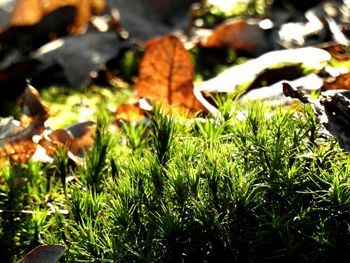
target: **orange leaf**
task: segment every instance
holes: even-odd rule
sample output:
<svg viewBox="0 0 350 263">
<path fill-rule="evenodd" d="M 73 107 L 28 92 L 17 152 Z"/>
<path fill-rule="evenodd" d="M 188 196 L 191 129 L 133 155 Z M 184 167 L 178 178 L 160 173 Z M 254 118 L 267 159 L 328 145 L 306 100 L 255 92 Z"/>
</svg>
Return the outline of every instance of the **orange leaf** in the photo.
<svg viewBox="0 0 350 263">
<path fill-rule="evenodd" d="M 137 92 L 139 97 L 144 97 L 172 105 L 180 106 L 181 109 L 194 112 L 203 110 L 204 108 L 194 95 L 193 91 L 194 87 L 193 81 L 194 77 L 194 71 L 191 59 L 187 51 L 179 39 L 174 36 L 168 36 L 158 39 L 153 39 L 146 43 L 146 52 L 140 64 L 139 79 L 136 85 Z"/>
<path fill-rule="evenodd" d="M 248 52 L 250 54 L 258 55 L 263 53 L 267 51 L 267 44 L 263 30 L 256 24 L 250 24 L 243 20 L 239 20 L 228 23 L 225 23 L 220 25 L 215 28 L 211 36 L 207 40 L 207 41 L 201 44 L 203 47 L 207 47 L 226 48 L 235 49 Z"/>
<path fill-rule="evenodd" d="M 49 0 L 45 1 L 39 0 L 17 0 L 14 10 L 11 15 L 10 25 L 15 26 L 30 26 L 34 25 L 38 23 L 48 14 L 63 7 L 75 7 L 76 12 L 73 24 L 70 27 L 70 32 L 75 34 L 81 32 L 86 26 L 90 18 L 93 14 L 97 14 L 102 13 L 105 8 L 105 0 Z"/>
<path fill-rule="evenodd" d="M 39 22 L 42 18 L 44 14 L 44 10 L 41 6 L 40 0 L 18 0 L 16 3 L 14 10 L 11 15 L 10 24 L 14 26 L 33 25 Z"/>
<path fill-rule="evenodd" d="M 120 121 L 131 122 L 135 122 L 140 121 L 145 118 L 145 110 L 144 110 L 139 107 L 139 103 L 134 103 L 136 104 L 124 104 L 120 105 L 115 113 L 115 118 L 117 123 L 122 122 Z"/>
<path fill-rule="evenodd" d="M 7 157 L 9 158 L 11 162 L 21 163 L 25 163 L 29 160 L 36 150 L 37 146 L 37 144 L 33 142 L 31 138 L 26 137 L 13 141 L 12 141 L 0 147 L 0 159 Z"/>
<path fill-rule="evenodd" d="M 345 45 L 340 44 L 336 43 L 338 44 L 329 45 L 323 48 L 324 49 L 330 53 L 332 57 L 333 58 L 339 61 L 346 61 L 350 59 L 350 47 Z"/>
<path fill-rule="evenodd" d="M 331 81 L 324 80 L 324 86 L 323 84 L 322 90 L 332 90 L 341 89 L 350 90 L 350 72 L 348 73 L 342 74 L 337 77 Z"/>
</svg>

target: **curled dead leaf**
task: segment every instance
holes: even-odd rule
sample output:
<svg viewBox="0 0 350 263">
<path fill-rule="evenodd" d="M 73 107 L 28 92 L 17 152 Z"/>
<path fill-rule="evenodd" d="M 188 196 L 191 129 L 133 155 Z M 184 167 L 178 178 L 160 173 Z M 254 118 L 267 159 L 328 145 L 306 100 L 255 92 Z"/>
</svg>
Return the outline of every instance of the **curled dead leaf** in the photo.
<svg viewBox="0 0 350 263">
<path fill-rule="evenodd" d="M 83 156 L 84 151 L 92 147 L 94 140 L 94 136 L 96 128 L 95 122 L 90 121 L 86 121 L 72 125 L 66 129 L 58 129 L 53 131 L 47 135 L 42 138 L 39 143 L 45 150 L 44 154 L 52 158 L 58 149 L 62 148 L 70 152 L 70 156 L 84 157 Z M 43 160 L 45 156 L 38 156 L 38 159 Z"/>
<path fill-rule="evenodd" d="M 307 96 L 306 98 L 302 92 L 295 89 L 288 83 L 287 82 L 283 82 L 282 84 L 283 90 L 284 95 L 288 97 L 299 99 L 301 102 L 306 103 L 308 102 Z"/>
<path fill-rule="evenodd" d="M 62 129 L 58 129 L 53 131 L 49 134 L 40 140 L 39 143 L 45 150 L 47 155 L 51 157 L 53 157 L 57 150 L 57 149 L 66 147 L 68 149 L 73 140 L 73 138 L 66 130 Z"/>
<path fill-rule="evenodd" d="M 72 135 L 73 139 L 69 147 L 69 151 L 74 155 L 79 157 L 83 157 L 84 151 L 89 149 L 93 146 L 95 133 L 96 131 L 96 123 L 92 121 L 85 121 L 87 122 L 83 122 L 75 124 L 67 128 L 66 130 Z"/>
<path fill-rule="evenodd" d="M 6 130 L 4 132 L 5 136 L 0 136 L 0 159 L 4 159 L 8 158 L 12 161 L 22 163 L 27 162 L 29 158 L 36 152 L 37 144 L 32 140 L 33 136 L 41 134 L 45 129 L 44 123 L 47 119 L 49 115 L 47 108 L 43 103 L 36 89 L 30 85 L 28 85 L 20 103 L 23 113 L 26 114 L 26 118 L 23 118 L 20 124 L 12 129 L 12 131 Z M 8 123 L 3 125 L 9 125 Z M 2 130 L 0 126 L 0 132 Z"/>
<path fill-rule="evenodd" d="M 199 2 L 202 0 L 130 0 L 114 0 L 108 2 L 109 7 L 112 11 L 117 9 L 120 17 L 119 19 L 122 26 L 128 33 L 130 37 L 140 39 L 144 41 L 156 36 L 165 35 L 175 31 L 185 30 L 191 21 L 191 14 L 190 10 L 192 3 Z"/>
<path fill-rule="evenodd" d="M 228 93 L 237 91 L 240 86 L 251 82 L 258 77 L 260 73 L 267 69 L 280 64 L 311 64 L 314 66 L 323 61 L 327 61 L 331 59 L 330 54 L 326 51 L 321 49 L 310 47 L 305 48 L 282 50 L 274 51 L 266 53 L 255 59 L 250 60 L 245 63 L 238 65 L 236 65 L 224 71 L 215 77 L 199 84 L 198 89 L 205 92 L 226 92 Z M 277 82 L 277 79 L 273 80 Z"/>
<path fill-rule="evenodd" d="M 31 118 L 35 118 L 35 121 L 38 121 L 40 125 L 43 125 L 49 116 L 48 110 L 47 108 L 40 97 L 39 93 L 34 87 L 29 84 L 28 84 L 20 101 L 20 106 L 23 113 L 27 116 Z"/>
<path fill-rule="evenodd" d="M 193 65 L 190 57 L 187 51 L 179 39 L 174 36 L 168 36 L 157 39 L 153 39 L 146 43 L 146 52 L 140 64 L 139 75 L 139 79 L 136 85 L 137 92 L 139 97 L 143 97 L 173 106 L 177 106 L 182 110 L 193 112 L 201 111 L 205 109 L 202 105 L 196 98 L 193 91 L 194 87 L 193 81 L 194 75 Z"/>
</svg>

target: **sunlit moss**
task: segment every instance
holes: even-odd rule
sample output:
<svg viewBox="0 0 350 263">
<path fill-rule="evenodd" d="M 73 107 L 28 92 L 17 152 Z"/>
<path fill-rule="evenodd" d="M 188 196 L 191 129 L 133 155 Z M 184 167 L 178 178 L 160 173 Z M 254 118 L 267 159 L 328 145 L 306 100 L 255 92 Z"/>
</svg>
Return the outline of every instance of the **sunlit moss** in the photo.
<svg viewBox="0 0 350 263">
<path fill-rule="evenodd" d="M 41 94 L 45 104 L 49 107 L 50 116 L 46 123 L 46 125 L 53 129 L 66 127 L 75 123 L 88 120 L 96 120 L 96 113 L 98 108 L 102 106 L 109 111 L 115 111 L 118 106 L 132 96 L 132 91 L 129 89 L 105 88 L 107 87 L 93 86 L 82 89 L 71 89 L 56 87 L 54 86 L 42 91 Z"/>
</svg>

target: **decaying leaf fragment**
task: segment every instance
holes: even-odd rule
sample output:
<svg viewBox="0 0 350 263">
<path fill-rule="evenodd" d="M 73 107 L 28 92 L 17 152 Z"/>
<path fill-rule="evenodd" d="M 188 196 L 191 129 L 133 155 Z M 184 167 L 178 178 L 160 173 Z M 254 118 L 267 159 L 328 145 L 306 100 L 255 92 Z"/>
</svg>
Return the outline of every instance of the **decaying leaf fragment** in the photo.
<svg viewBox="0 0 350 263">
<path fill-rule="evenodd" d="M 350 91 L 346 90 L 330 90 L 322 92 L 320 99 L 312 99 L 306 96 L 299 91 L 290 86 L 288 83 L 283 83 L 283 91 L 285 95 L 294 98 L 298 99 L 304 103 L 310 103 L 312 106 L 314 111 L 317 116 L 318 122 L 322 124 L 326 130 L 326 132 L 335 137 L 339 143 L 339 144 L 345 151 L 350 152 Z"/>
<path fill-rule="evenodd" d="M 177 106 L 186 111 L 195 112 L 205 110 L 201 103 L 197 100 L 194 94 L 194 86 L 193 82 L 194 76 L 194 71 L 191 59 L 187 51 L 179 39 L 174 36 L 168 36 L 157 39 L 153 39 L 145 44 L 146 52 L 140 64 L 139 75 L 139 79 L 136 85 L 137 93 L 139 97 L 143 97 L 173 106 Z"/>
<path fill-rule="evenodd" d="M 34 153 L 38 145 L 32 140 L 33 136 L 41 134 L 45 129 L 44 123 L 49 116 L 48 110 L 41 100 L 41 99 L 36 89 L 29 84 L 25 91 L 20 104 L 23 112 L 26 116 L 22 118 L 21 122 L 15 128 L 12 124 L 13 129 L 9 130 L 9 128 L 4 130 L 5 127 L 9 127 L 9 123 L 5 124 L 6 126 L 0 127 L 0 132 L 5 132 L 0 137 L 0 160 L 9 157 L 11 161 L 23 163 L 28 161 L 28 160 Z"/>
<path fill-rule="evenodd" d="M 282 82 L 283 91 L 284 95 L 288 97 L 300 99 L 299 100 L 304 103 L 308 103 L 309 101 L 307 97 L 300 91 L 292 88 L 292 87 L 289 83 L 285 82 L 283 84 Z"/>
<path fill-rule="evenodd" d="M 59 147 L 67 150 L 67 154 L 74 160 L 83 157 L 84 150 L 91 148 L 93 144 L 96 127 L 96 123 L 92 121 L 81 122 L 64 129 L 60 129 L 52 131 L 46 128 L 44 124 L 49 116 L 48 110 L 42 101 L 37 90 L 29 84 L 21 100 L 20 104 L 22 111 L 25 115 L 20 121 L 13 120 L 13 118 L 8 118 L 0 119 L 0 160 L 4 160 L 9 159 L 13 162 L 25 163 L 31 158 L 40 161 L 53 161 L 53 157 Z"/>
<path fill-rule="evenodd" d="M 19 261 L 16 263 L 56 263 L 59 259 L 64 253 L 65 249 L 65 247 L 61 245 L 42 245 L 37 247 L 32 250 L 27 254 Z"/>
</svg>

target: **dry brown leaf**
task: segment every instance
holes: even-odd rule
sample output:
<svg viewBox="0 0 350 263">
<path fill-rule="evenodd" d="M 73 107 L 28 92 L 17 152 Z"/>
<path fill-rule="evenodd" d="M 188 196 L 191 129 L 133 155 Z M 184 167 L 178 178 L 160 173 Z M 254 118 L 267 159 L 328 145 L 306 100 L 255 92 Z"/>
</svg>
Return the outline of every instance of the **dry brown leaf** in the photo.
<svg viewBox="0 0 350 263">
<path fill-rule="evenodd" d="M 20 128 L 17 128 L 15 132 L 8 135 L 0 139 L 0 159 L 4 159 L 8 157 L 11 161 L 23 163 L 28 161 L 28 159 L 32 156 L 36 149 L 38 145 L 32 140 L 32 136 L 41 134 L 45 129 L 44 123 L 47 119 L 49 115 L 48 111 L 46 107 L 43 103 L 36 89 L 29 84 L 25 91 L 22 99 L 20 104 L 22 109 L 23 113 L 27 115 L 24 121 L 21 122 Z"/>
<path fill-rule="evenodd" d="M 73 140 L 72 136 L 65 130 L 63 129 L 58 129 L 51 132 L 45 139 L 45 137 L 39 141 L 39 143 L 45 150 L 47 155 L 51 157 L 56 153 L 57 149 L 67 147 L 67 150 L 68 149 Z"/>
<path fill-rule="evenodd" d="M 300 100 L 300 101 L 304 103 L 308 103 L 308 98 L 299 90 L 293 89 L 293 88 L 289 83 L 285 82 L 283 82 L 282 85 L 283 92 L 286 97 L 296 98 Z"/>
<path fill-rule="evenodd" d="M 89 149 L 93 146 L 95 133 L 96 131 L 96 123 L 91 121 L 87 121 L 85 122 L 79 123 L 67 128 L 67 130 L 73 137 L 73 139 L 69 147 L 69 151 L 74 155 L 79 157 L 83 157 L 84 151 Z"/>
<path fill-rule="evenodd" d="M 23 137 L 23 138 L 16 140 L 10 142 L 0 147 L 0 159 L 3 159 L 7 157 L 9 158 L 11 162 L 21 163 L 25 163 L 29 160 L 36 150 L 37 146 L 37 144 L 33 142 L 31 138 L 27 137 Z"/>
<path fill-rule="evenodd" d="M 25 257 L 16 263 L 56 263 L 63 254 L 65 249 L 65 247 L 61 245 L 42 245 L 35 248 L 25 255 Z"/>
<path fill-rule="evenodd" d="M 263 86 L 268 86 L 273 84 L 281 80 L 293 80 L 299 78 L 303 76 L 303 69 L 301 63 L 299 64 L 283 65 L 282 67 L 270 68 L 265 69 L 261 72 L 259 73 L 251 84 L 247 87 L 246 92 L 250 91 L 251 90 L 259 88 Z"/>
<path fill-rule="evenodd" d="M 350 47 L 346 45 L 340 44 L 332 44 L 322 48 L 324 49 L 330 53 L 333 58 L 339 61 L 346 61 L 350 59 Z"/>
<path fill-rule="evenodd" d="M 229 23 L 225 23 L 220 25 L 215 28 L 211 36 L 207 39 L 208 40 L 200 45 L 205 47 L 228 48 L 243 51 L 253 55 L 259 55 L 267 52 L 268 48 L 266 37 L 263 30 L 259 26 L 257 23 L 251 24 L 243 20 L 237 20 Z"/>
<path fill-rule="evenodd" d="M 179 39 L 174 36 L 167 36 L 157 39 L 153 39 L 146 43 L 146 52 L 140 64 L 139 75 L 139 79 L 136 85 L 138 96 L 147 98 L 174 106 L 180 106 L 180 109 L 187 111 L 194 112 L 204 110 L 204 108 L 194 95 L 193 91 L 194 87 L 193 81 L 194 77 L 194 71 L 191 59 L 187 51 Z"/>
<path fill-rule="evenodd" d="M 323 84 L 322 90 L 339 90 L 341 89 L 346 90 L 350 90 L 350 72 L 348 73 L 342 74 L 337 77 L 331 81 L 324 80 L 324 86 Z"/>
<path fill-rule="evenodd" d="M 39 143 L 45 150 L 47 156 L 52 157 L 56 153 L 57 149 L 63 148 L 68 151 L 75 156 L 82 157 L 85 150 L 91 148 L 94 142 L 94 137 L 96 126 L 94 122 L 88 121 L 84 122 L 78 123 L 66 129 L 58 129 L 53 131 L 49 134 L 39 141 Z"/>
<path fill-rule="evenodd" d="M 25 91 L 22 99 L 20 103 L 23 113 L 27 115 L 21 118 L 21 122 L 15 121 L 11 118 L 1 119 L 0 124 L 0 163 L 4 163 L 8 159 L 13 162 L 25 163 L 33 156 L 39 160 L 50 160 L 59 148 L 69 151 L 68 155 L 72 156 L 76 159 L 83 156 L 84 151 L 92 147 L 94 140 L 94 136 L 96 128 L 95 122 L 89 121 L 79 123 L 65 129 L 60 129 L 50 132 L 45 128 L 44 123 L 49 116 L 47 109 L 42 102 L 38 92 L 29 84 Z M 39 142 L 33 140 L 34 135 L 38 135 Z"/>
<path fill-rule="evenodd" d="M 39 22 L 43 16 L 44 15 L 44 11 L 42 7 L 41 6 L 40 0 L 18 0 L 16 3 L 14 10 L 12 13 L 10 21 L 10 25 L 17 26 L 29 25 L 33 25 Z"/>
<path fill-rule="evenodd" d="M 32 124 L 35 120 L 37 126 L 44 126 L 44 122 L 48 119 L 49 115 L 48 109 L 44 104 L 41 98 L 40 97 L 39 92 L 32 86 L 27 84 L 27 88 L 26 88 L 22 97 L 20 101 L 20 106 L 23 113 L 28 117 L 33 119 Z"/>
<path fill-rule="evenodd" d="M 105 8 L 105 1 L 101 0 L 45 0 L 18 0 L 12 13 L 10 21 L 10 26 L 30 26 L 34 25 L 38 23 L 42 20 L 44 16 L 54 11 L 67 6 L 71 6 L 76 8 L 76 12 L 74 22 L 70 28 L 70 33 L 80 33 L 86 26 L 90 18 L 93 14 L 97 14 L 101 13 Z"/>
</svg>

